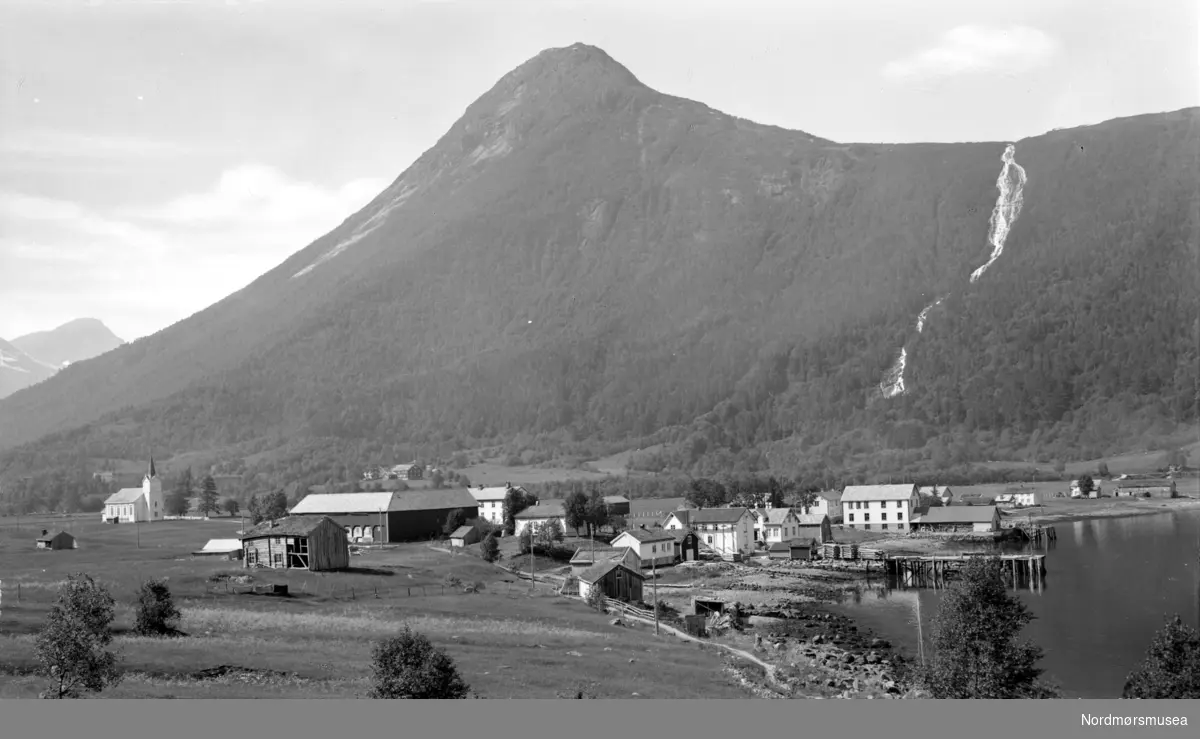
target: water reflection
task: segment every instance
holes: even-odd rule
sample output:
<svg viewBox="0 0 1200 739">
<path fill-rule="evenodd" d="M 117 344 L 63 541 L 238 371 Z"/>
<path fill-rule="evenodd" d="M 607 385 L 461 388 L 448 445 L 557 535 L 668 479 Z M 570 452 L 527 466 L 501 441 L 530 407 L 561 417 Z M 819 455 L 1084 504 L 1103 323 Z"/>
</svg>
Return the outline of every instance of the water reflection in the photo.
<svg viewBox="0 0 1200 739">
<path fill-rule="evenodd" d="M 1200 565 L 1197 561 L 1200 512 L 1191 511 L 1126 518 L 1098 519 L 1056 525 L 1060 538 L 1039 549 L 1026 544 L 1007 544 L 992 551 L 1046 553 L 1046 587 L 1041 590 L 1017 590 L 1036 618 L 1026 634 L 1046 651 L 1041 666 L 1073 697 L 1118 697 L 1128 672 L 1140 662 L 1155 631 L 1162 626 L 1164 615 L 1176 613 L 1194 625 L 1200 616 Z M 895 582 L 875 581 L 842 605 L 846 612 L 915 657 L 917 641 L 916 613 L 919 608 L 926 643 L 942 590 L 901 588 Z M 875 597 L 863 597 L 864 592 L 873 592 Z"/>
</svg>

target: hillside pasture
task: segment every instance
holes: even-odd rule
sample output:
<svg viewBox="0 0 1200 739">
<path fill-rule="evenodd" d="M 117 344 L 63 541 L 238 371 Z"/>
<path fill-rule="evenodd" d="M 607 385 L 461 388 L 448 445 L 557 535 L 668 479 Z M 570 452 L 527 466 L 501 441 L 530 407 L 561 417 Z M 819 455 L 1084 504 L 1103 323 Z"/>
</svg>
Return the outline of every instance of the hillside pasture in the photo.
<svg viewBox="0 0 1200 739">
<path fill-rule="evenodd" d="M 509 482 L 515 485 L 578 480 L 586 481 L 607 479 L 612 475 L 581 469 L 558 468 L 529 465 L 508 466 L 496 460 L 490 460 L 468 466 L 458 471 L 469 479 L 473 486 L 497 487 Z"/>
<path fill-rule="evenodd" d="M 177 521 L 138 525 L 106 525 L 93 517 L 23 519 L 0 527 L 0 698 L 34 698 L 46 682 L 35 674 L 34 639 L 57 595 L 57 587 L 71 573 L 86 572 L 109 587 L 119 605 L 114 631 L 128 679 L 101 694 L 113 698 L 354 698 L 366 693 L 372 645 L 407 624 L 447 650 L 472 688 L 484 698 L 554 698 L 558 692 L 583 687 L 598 697 L 695 698 L 747 698 L 747 693 L 724 676 L 720 655 L 655 637 L 641 627 L 616 626 L 578 600 L 557 595 L 549 584 L 531 585 L 473 556 L 447 554 L 419 544 L 395 546 L 353 557 L 350 571 L 334 573 L 242 569 L 240 562 L 189 556 L 211 538 L 236 538 L 237 521 Z M 178 639 L 148 639 L 132 634 L 134 597 L 139 583 L 152 577 L 165 579 L 183 612 Z M 33 541 L 43 528 L 64 528 L 76 536 L 80 549 L 66 551 L 37 551 Z M 241 592 L 256 584 L 287 584 L 290 595 L 282 597 Z M 465 583 L 479 590 L 466 593 Z"/>
</svg>

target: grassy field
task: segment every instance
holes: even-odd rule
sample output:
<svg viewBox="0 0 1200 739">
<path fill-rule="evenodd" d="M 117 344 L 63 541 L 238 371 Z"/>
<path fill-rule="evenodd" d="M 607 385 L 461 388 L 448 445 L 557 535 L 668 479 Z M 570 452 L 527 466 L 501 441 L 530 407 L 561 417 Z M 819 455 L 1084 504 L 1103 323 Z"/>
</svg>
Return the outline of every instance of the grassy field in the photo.
<svg viewBox="0 0 1200 739">
<path fill-rule="evenodd" d="M 513 485 L 576 480 L 601 480 L 610 476 L 606 474 L 580 469 L 541 467 L 529 465 L 509 466 L 494 462 L 483 462 L 466 467 L 458 471 L 467 476 L 473 486 L 483 485 L 488 487 L 501 486 L 510 481 Z"/>
<path fill-rule="evenodd" d="M 3 593 L 0 620 L 0 698 L 34 697 L 45 683 L 34 670 L 33 638 L 55 597 L 57 585 L 71 572 L 86 572 L 107 585 L 119 602 L 114 645 L 122 653 L 127 679 L 103 693 L 103 697 L 260 698 L 356 697 L 366 690 L 372 644 L 408 624 L 448 651 L 471 688 L 485 698 L 554 698 L 558 692 L 582 687 L 599 697 L 691 698 L 744 698 L 748 693 L 726 676 L 719 654 L 654 636 L 641 627 L 617 626 L 576 600 L 555 595 L 549 586 L 531 587 L 510 574 L 468 555 L 451 556 L 416 543 L 354 557 L 352 570 L 342 573 L 246 571 L 232 561 L 189 557 L 209 539 L 235 536 L 237 521 L 183 521 L 141 525 L 103 525 L 91 517 L 22 519 L 20 530 L 10 518 L 0 528 L 0 576 Z M 166 578 L 184 614 L 180 639 L 150 639 L 133 636 L 131 603 L 139 583 L 149 577 Z M 80 545 L 76 551 L 36 552 L 33 541 L 43 528 L 72 530 Z M 248 575 L 253 583 L 287 583 L 290 597 L 238 594 L 236 579 Z M 468 593 L 447 583 L 449 578 L 482 585 L 482 592 Z"/>
</svg>

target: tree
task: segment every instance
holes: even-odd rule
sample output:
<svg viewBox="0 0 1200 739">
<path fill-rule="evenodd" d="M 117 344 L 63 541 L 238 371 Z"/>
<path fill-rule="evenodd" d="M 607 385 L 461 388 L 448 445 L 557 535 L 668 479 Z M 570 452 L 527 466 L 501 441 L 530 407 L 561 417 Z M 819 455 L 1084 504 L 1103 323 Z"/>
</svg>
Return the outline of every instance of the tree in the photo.
<svg viewBox="0 0 1200 739">
<path fill-rule="evenodd" d="M 452 659 L 443 651 L 433 646 L 427 638 L 405 626 L 399 635 L 379 642 L 374 648 L 372 682 L 369 697 L 376 699 L 462 699 L 469 696 L 469 688 L 461 678 Z"/>
<path fill-rule="evenodd" d="M 590 494 L 587 503 L 587 521 L 589 528 L 589 535 L 593 535 L 598 528 L 604 525 L 608 522 L 608 507 L 604 500 L 602 493 L 598 488 L 594 488 Z"/>
<path fill-rule="evenodd" d="M 456 530 L 465 523 L 465 510 L 458 508 L 450 511 L 443 526 L 443 532 L 448 538 Z"/>
<path fill-rule="evenodd" d="M 1122 697 L 1128 699 L 1200 699 L 1200 635 L 1184 623 L 1179 615 L 1167 620 L 1165 625 L 1155 636 L 1140 667 L 1130 674 L 1125 685 Z"/>
<path fill-rule="evenodd" d="M 537 538 L 540 543 L 547 547 L 563 540 L 564 534 L 560 521 L 556 518 L 550 518 L 537 527 Z"/>
<path fill-rule="evenodd" d="M 588 498 L 582 490 L 574 490 L 565 497 L 563 505 L 565 514 L 564 519 L 567 526 L 575 530 L 577 537 L 580 529 L 587 525 L 589 516 Z"/>
<path fill-rule="evenodd" d="M 35 641 L 35 653 L 41 671 L 50 678 L 51 684 L 41 697 L 54 699 L 77 698 L 87 692 L 98 692 L 120 680 L 121 675 L 116 654 L 108 649 L 112 639 L 110 627 L 115 615 L 115 602 L 109 591 L 83 573 L 69 576 Z"/>
<path fill-rule="evenodd" d="M 515 516 L 530 507 L 531 501 L 524 491 L 519 488 L 510 488 L 507 492 L 503 501 L 502 516 L 505 535 L 512 535 L 515 531 Z"/>
<path fill-rule="evenodd" d="M 1060 476 L 1064 474 L 1066 469 L 1066 465 L 1064 461 L 1060 459 L 1054 463 L 1054 471 Z"/>
<path fill-rule="evenodd" d="M 189 512 L 191 505 L 190 494 L 181 489 L 176 488 L 167 496 L 164 505 L 168 515 L 177 516 L 185 516 Z"/>
<path fill-rule="evenodd" d="M 498 560 L 500 555 L 499 548 L 499 543 L 495 532 L 491 532 L 486 536 L 481 545 L 481 554 L 483 559 L 487 562 L 492 563 Z"/>
<path fill-rule="evenodd" d="M 691 481 L 690 487 L 685 497 L 687 501 L 698 508 L 720 507 L 727 501 L 727 492 L 724 486 L 717 481 L 705 478 L 700 478 Z"/>
<path fill-rule="evenodd" d="M 143 636 L 159 636 L 176 634 L 175 624 L 182 615 L 174 603 L 172 595 L 166 583 L 160 580 L 150 580 L 143 583 L 139 590 L 136 609 L 135 632 Z"/>
<path fill-rule="evenodd" d="M 435 469 L 431 476 L 431 483 L 433 488 L 440 489 L 444 487 L 445 479 L 443 472 L 439 469 Z"/>
<path fill-rule="evenodd" d="M 1003 578 L 1002 564 L 998 557 L 979 557 L 968 561 L 961 574 L 961 580 L 945 592 L 933 625 L 934 656 L 920 673 L 921 681 L 935 699 L 1003 699 L 1052 697 L 1053 690 L 1040 682 L 1041 670 L 1035 666 L 1042 656 L 1041 648 L 1031 643 L 1016 641 L 1022 630 L 1034 617 L 1025 604 L 1009 594 Z"/>
<path fill-rule="evenodd" d="M 202 483 L 197 509 L 203 515 L 207 516 L 219 512 L 219 502 L 217 488 L 215 480 L 211 475 L 206 475 Z"/>
<path fill-rule="evenodd" d="M 1103 479 L 1107 479 L 1111 478 L 1110 472 L 1107 463 L 1104 461 L 1100 461 L 1097 472 L 1099 477 Z"/>
<path fill-rule="evenodd" d="M 230 497 L 225 499 L 222 503 L 222 508 L 231 516 L 237 516 L 240 511 L 240 503 L 234 498 Z"/>
<path fill-rule="evenodd" d="M 1087 475 L 1082 475 L 1078 481 L 1078 485 L 1081 492 L 1085 495 L 1087 495 L 1091 493 L 1095 487 L 1095 484 L 1093 478 Z"/>
<path fill-rule="evenodd" d="M 287 497 L 283 491 L 279 490 L 259 496 L 253 494 L 247 504 L 247 508 L 254 524 L 258 524 L 265 520 L 273 520 L 285 517 L 287 513 Z"/>
<path fill-rule="evenodd" d="M 819 496 L 816 490 L 811 488 L 807 488 L 799 491 L 793 497 L 793 505 L 802 510 L 805 514 L 809 513 L 812 507 L 816 505 Z"/>
</svg>

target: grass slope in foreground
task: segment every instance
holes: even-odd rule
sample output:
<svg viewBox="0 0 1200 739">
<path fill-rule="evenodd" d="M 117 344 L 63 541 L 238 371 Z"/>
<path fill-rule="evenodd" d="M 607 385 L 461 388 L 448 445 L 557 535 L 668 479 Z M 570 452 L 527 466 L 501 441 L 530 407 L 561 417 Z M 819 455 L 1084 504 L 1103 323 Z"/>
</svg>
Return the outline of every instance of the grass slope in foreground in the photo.
<svg viewBox="0 0 1200 739">
<path fill-rule="evenodd" d="M 123 655 L 127 679 L 99 696 L 109 698 L 352 698 L 366 694 L 372 645 L 407 624 L 450 653 L 466 682 L 483 698 L 551 698 L 580 686 L 598 698 L 743 698 L 751 696 L 727 678 L 720 655 L 632 628 L 615 626 L 580 602 L 551 594 L 544 586 L 534 595 L 511 575 L 470 556 L 451 557 L 416 544 L 354 558 L 351 573 L 245 571 L 230 561 L 189 557 L 209 539 L 235 537 L 237 521 L 165 522 L 136 527 L 104 525 L 91 517 L 68 519 L 80 549 L 54 552 L 35 551 L 34 539 L 43 529 L 64 528 L 65 518 L 24 519 L 20 530 L 12 523 L 0 528 L 0 558 L 4 563 L 0 644 L 0 698 L 33 698 L 44 687 L 45 679 L 35 675 L 34 636 L 55 599 L 58 585 L 71 572 L 86 572 L 109 587 L 120 603 L 114 645 Z M 149 639 L 132 635 L 132 601 L 141 579 L 165 577 L 183 613 L 180 639 Z M 228 578 L 250 574 L 256 583 L 287 583 L 292 596 L 288 598 L 227 593 Z M 469 594 L 444 585 L 447 575 L 485 584 L 482 592 Z"/>
</svg>

